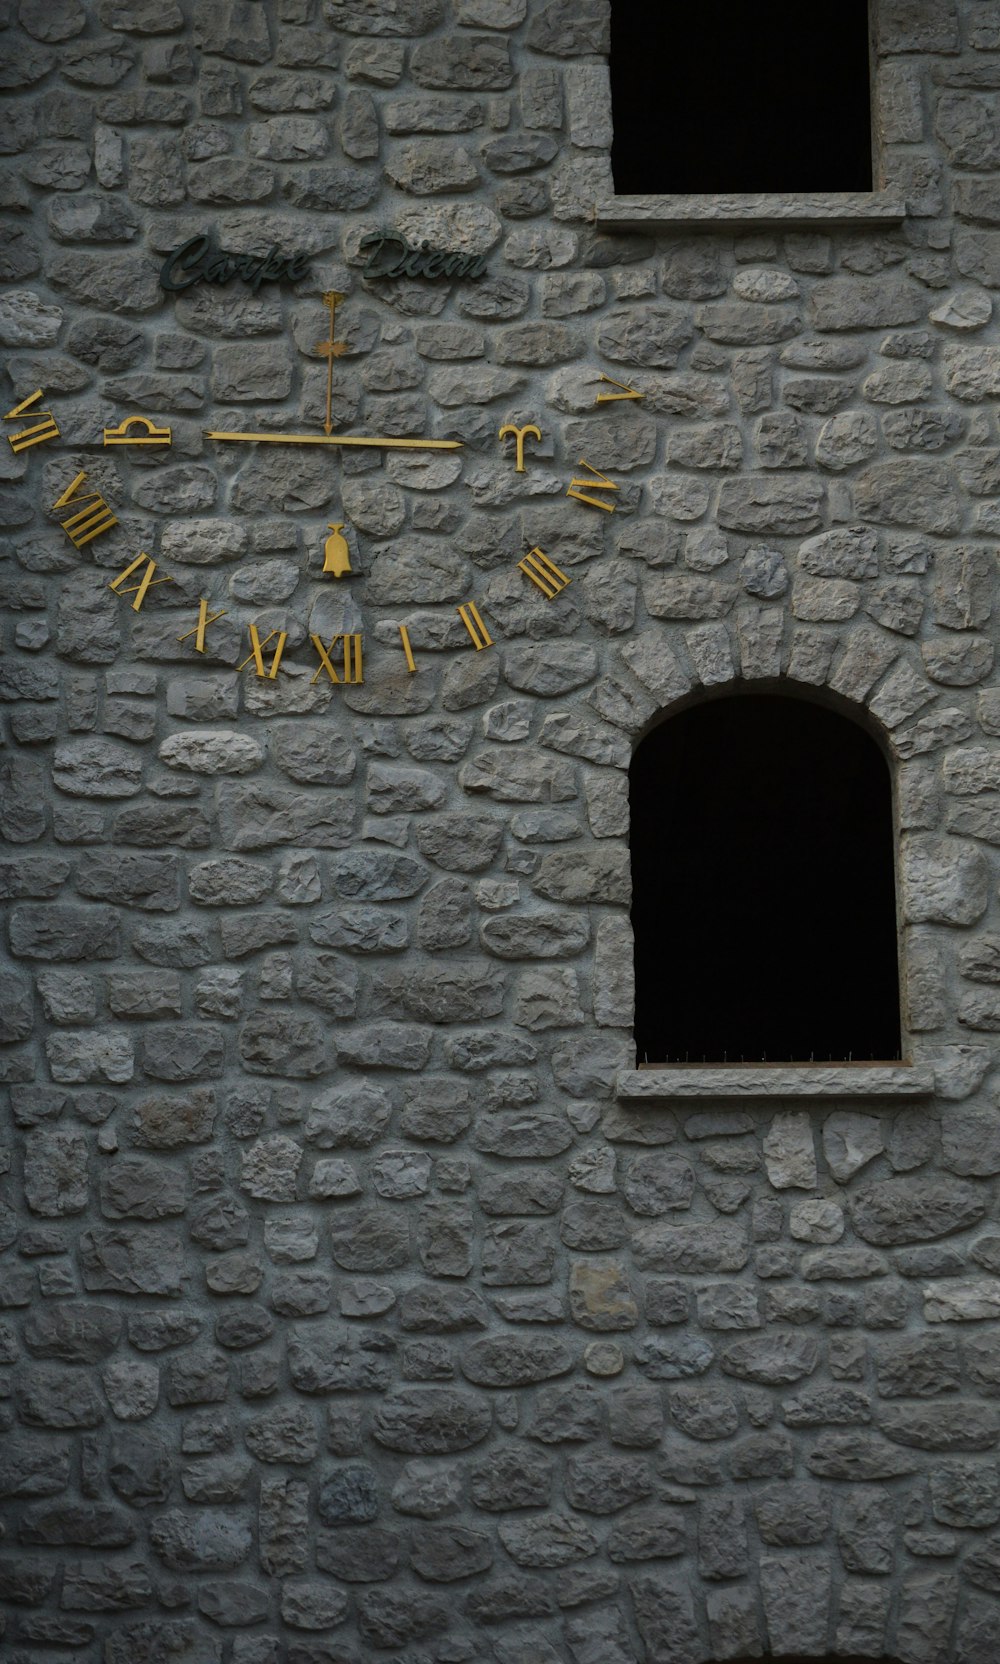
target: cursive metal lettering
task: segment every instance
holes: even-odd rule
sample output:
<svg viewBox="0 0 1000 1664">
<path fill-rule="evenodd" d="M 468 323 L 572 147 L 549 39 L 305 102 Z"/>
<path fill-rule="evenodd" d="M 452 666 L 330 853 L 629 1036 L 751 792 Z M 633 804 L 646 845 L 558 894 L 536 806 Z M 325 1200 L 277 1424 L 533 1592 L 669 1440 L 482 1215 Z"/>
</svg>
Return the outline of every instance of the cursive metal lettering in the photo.
<svg viewBox="0 0 1000 1664">
<path fill-rule="evenodd" d="M 166 292 L 180 292 L 197 283 L 224 284 L 236 278 L 249 285 L 254 294 L 263 282 L 300 282 L 309 276 L 309 255 L 300 251 L 285 255 L 274 245 L 265 255 L 239 254 L 217 248 L 208 233 L 194 236 L 168 255 L 160 271 L 159 284 Z"/>
<path fill-rule="evenodd" d="M 362 273 L 369 277 L 392 278 L 404 277 L 457 280 L 475 280 L 486 274 L 485 256 L 436 249 L 424 238 L 418 247 L 412 247 L 399 232 L 379 231 L 369 233 L 360 240 L 359 249 L 369 253 Z"/>
</svg>

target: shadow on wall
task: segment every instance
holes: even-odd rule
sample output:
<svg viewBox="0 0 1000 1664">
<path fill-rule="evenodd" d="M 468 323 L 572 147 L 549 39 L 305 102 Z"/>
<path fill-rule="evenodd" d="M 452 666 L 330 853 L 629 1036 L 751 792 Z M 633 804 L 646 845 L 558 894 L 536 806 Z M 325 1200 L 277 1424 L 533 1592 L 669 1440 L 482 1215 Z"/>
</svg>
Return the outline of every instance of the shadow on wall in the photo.
<svg viewBox="0 0 1000 1664">
<path fill-rule="evenodd" d="M 637 1063 L 886 1062 L 901 1057 L 892 787 L 888 763 L 871 735 L 845 715 L 803 698 L 749 695 L 705 701 L 667 719 L 642 739 L 630 771 L 631 845 L 636 974 Z"/>
</svg>

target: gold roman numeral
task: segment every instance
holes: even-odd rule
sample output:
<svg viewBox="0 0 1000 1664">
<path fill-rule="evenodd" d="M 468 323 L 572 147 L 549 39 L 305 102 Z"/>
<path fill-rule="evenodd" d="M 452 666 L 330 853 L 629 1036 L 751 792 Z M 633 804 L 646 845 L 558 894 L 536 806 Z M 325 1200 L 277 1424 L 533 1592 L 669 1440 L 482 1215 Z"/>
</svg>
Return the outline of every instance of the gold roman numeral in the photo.
<svg viewBox="0 0 1000 1664">
<path fill-rule="evenodd" d="M 398 629 L 407 664 L 408 672 L 412 674 L 416 672 L 417 668 L 411 645 L 407 626 L 399 625 Z"/>
<path fill-rule="evenodd" d="M 134 595 L 132 610 L 139 612 L 150 587 L 167 582 L 173 581 L 169 576 L 153 577 L 157 562 L 142 552 L 137 558 L 109 583 L 108 587 L 123 596 Z M 123 582 L 141 567 L 144 568 L 142 577 L 138 583 L 125 587 Z"/>
<path fill-rule="evenodd" d="M 520 570 L 540 589 L 547 599 L 552 599 L 572 582 L 540 548 L 536 547 L 517 564 Z"/>
<path fill-rule="evenodd" d="M 204 598 L 200 598 L 198 622 L 191 630 L 177 638 L 178 643 L 183 643 L 193 635 L 195 636 L 195 650 L 200 653 L 204 653 L 206 649 L 206 631 L 209 624 L 226 615 L 225 609 L 208 616 L 208 601 Z"/>
<path fill-rule="evenodd" d="M 245 660 L 236 667 L 237 673 L 252 661 L 255 665 L 255 673 L 258 678 L 275 679 L 277 675 L 288 633 L 284 631 L 271 630 L 261 643 L 256 625 L 250 624 L 249 629 L 251 644 L 251 652 Z M 278 639 L 269 668 L 265 669 L 262 649 L 277 635 Z"/>
<path fill-rule="evenodd" d="M 363 637 L 360 632 L 336 634 L 326 649 L 318 635 L 312 634 L 310 638 L 321 660 L 319 667 L 311 680 L 310 685 L 314 685 L 325 671 L 333 684 L 359 684 L 363 682 L 363 668 L 362 651 Z M 343 675 L 338 674 L 331 658 L 339 642 L 343 642 Z"/>
<path fill-rule="evenodd" d="M 76 548 L 80 548 L 118 523 L 117 518 L 98 491 L 79 491 L 86 481 L 86 472 L 81 471 L 53 505 L 53 510 L 57 511 L 72 504 L 77 511 L 62 521 L 63 528 Z"/>
<path fill-rule="evenodd" d="M 645 398 L 645 394 L 627 384 L 621 383 L 603 373 L 599 377 L 600 381 L 609 385 L 617 387 L 622 390 L 616 393 L 598 393 L 595 400 L 596 404 L 626 400 L 641 400 Z"/>
<path fill-rule="evenodd" d="M 493 645 L 493 639 L 483 621 L 476 606 L 472 601 L 459 606 L 457 610 L 472 640 L 474 646 L 477 651 Z"/>
<path fill-rule="evenodd" d="M 33 409 L 32 416 L 39 419 L 34 426 L 29 426 L 7 436 L 12 449 L 16 453 L 37 444 L 59 437 L 59 430 L 50 410 Z M 3 416 L 5 421 L 15 420 L 26 414 L 44 396 L 41 387 Z"/>
<path fill-rule="evenodd" d="M 579 466 L 586 468 L 593 477 L 592 479 L 573 479 L 567 490 L 567 496 L 586 504 L 592 505 L 608 512 L 614 512 L 615 504 L 596 497 L 584 494 L 584 488 L 589 491 L 607 491 L 616 492 L 621 488 L 602 474 L 584 459 L 580 458 Z"/>
</svg>

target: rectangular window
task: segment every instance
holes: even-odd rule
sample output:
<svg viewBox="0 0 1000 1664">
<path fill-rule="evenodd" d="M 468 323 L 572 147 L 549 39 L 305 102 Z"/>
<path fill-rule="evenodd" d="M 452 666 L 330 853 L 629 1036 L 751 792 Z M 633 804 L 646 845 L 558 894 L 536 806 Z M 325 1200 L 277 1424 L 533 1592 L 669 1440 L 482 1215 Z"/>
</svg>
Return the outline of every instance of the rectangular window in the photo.
<svg viewBox="0 0 1000 1664">
<path fill-rule="evenodd" d="M 896 194 L 881 189 L 878 160 L 874 154 L 872 0 L 770 0 L 758 7 L 741 0 L 668 0 L 650 7 L 637 0 L 612 0 L 610 70 L 614 136 L 611 157 L 615 197 L 597 208 L 600 228 L 660 230 L 701 221 L 716 226 L 754 222 L 821 224 L 900 221 L 905 207 Z"/>
<path fill-rule="evenodd" d="M 656 7 L 620 1 L 612 6 L 611 59 L 614 141 L 611 160 L 617 194 L 675 194 L 864 191 L 872 189 L 870 60 L 867 0 L 769 0 L 762 6 L 741 0 L 679 0 Z"/>
</svg>

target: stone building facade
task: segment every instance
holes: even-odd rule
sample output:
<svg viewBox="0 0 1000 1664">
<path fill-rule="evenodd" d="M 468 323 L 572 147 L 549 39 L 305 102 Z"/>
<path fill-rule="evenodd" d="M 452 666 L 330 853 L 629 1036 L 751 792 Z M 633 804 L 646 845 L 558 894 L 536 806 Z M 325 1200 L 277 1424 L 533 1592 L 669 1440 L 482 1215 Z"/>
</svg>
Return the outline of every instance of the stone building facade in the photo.
<svg viewBox="0 0 1000 1664">
<path fill-rule="evenodd" d="M 622 201 L 613 193 L 606 0 L 7 0 L 2 9 L 4 205 L 0 323 L 10 409 L 3 452 L 3 1076 L 9 1095 L 0 1216 L 3 1656 L 16 1664 L 680 1664 L 786 1655 L 988 1664 L 1000 1658 L 1000 1128 L 994 1035 L 1000 1032 L 1000 692 L 994 678 L 1000 367 L 1000 24 L 990 0 L 877 0 L 872 15 L 878 178 L 870 199 Z M 894 773 L 903 1060 L 885 1068 L 635 1069 L 626 770 L 637 738 L 686 702 L 759 688 L 827 701 L 875 734 Z M 160 286 L 170 252 L 205 236 L 233 255 L 282 258 L 211 281 Z M 310 446 L 206 438 L 208 432 L 322 436 L 444 439 L 452 448 Z M 423 276 L 366 273 L 379 230 L 403 238 Z"/>
</svg>

